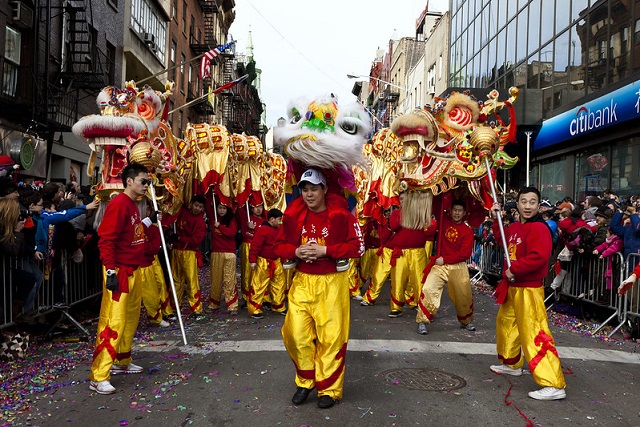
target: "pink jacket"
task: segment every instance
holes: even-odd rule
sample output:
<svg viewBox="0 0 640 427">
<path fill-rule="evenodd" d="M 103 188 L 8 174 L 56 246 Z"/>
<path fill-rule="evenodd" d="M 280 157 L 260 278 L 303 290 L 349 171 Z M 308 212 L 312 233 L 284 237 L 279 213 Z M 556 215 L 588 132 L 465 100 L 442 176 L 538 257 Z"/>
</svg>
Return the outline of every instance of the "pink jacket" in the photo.
<svg viewBox="0 0 640 427">
<path fill-rule="evenodd" d="M 608 257 L 612 255 L 617 252 L 622 252 L 624 248 L 624 243 L 622 239 L 616 235 L 611 235 L 601 244 L 595 248 L 598 252 L 600 254 L 604 257 Z"/>
</svg>

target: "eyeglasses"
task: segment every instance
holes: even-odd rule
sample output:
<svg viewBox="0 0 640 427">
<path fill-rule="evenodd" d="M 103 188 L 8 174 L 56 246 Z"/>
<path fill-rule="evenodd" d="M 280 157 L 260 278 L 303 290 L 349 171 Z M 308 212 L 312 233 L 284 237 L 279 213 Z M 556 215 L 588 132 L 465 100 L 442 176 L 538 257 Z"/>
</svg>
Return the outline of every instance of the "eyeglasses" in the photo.
<svg viewBox="0 0 640 427">
<path fill-rule="evenodd" d="M 151 183 L 151 179 L 140 179 L 140 183 L 144 186 L 145 185 L 149 185 Z"/>
</svg>

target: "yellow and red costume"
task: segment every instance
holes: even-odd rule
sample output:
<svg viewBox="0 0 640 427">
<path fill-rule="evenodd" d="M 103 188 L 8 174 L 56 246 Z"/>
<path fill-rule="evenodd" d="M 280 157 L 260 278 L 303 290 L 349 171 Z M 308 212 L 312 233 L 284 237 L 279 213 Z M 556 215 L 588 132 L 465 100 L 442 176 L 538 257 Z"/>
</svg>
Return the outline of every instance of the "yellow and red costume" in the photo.
<svg viewBox="0 0 640 427">
<path fill-rule="evenodd" d="M 567 388 L 554 340 L 548 326 L 547 314 L 544 302 L 544 292 L 543 281 L 547 274 L 548 261 L 552 250 L 552 239 L 550 231 L 544 222 L 535 220 L 522 223 L 516 222 L 504 229 L 511 265 L 509 269 L 515 278 L 513 282 L 507 281 L 505 275 L 496 292 L 502 296 L 499 301 L 501 305 L 496 318 L 496 344 L 498 357 L 502 363 L 513 368 L 522 368 L 524 361 L 522 353 L 528 362 L 531 374 L 536 383 L 543 387 Z M 500 231 L 495 221 L 493 227 L 496 236 L 500 235 Z M 508 268 L 505 261 L 504 272 Z"/>
<path fill-rule="evenodd" d="M 197 255 L 200 246 L 206 235 L 206 225 L 203 213 L 195 215 L 183 205 L 175 218 L 176 232 L 178 240 L 174 243 L 171 255 L 171 261 L 173 277 L 179 304 L 182 304 L 182 299 L 185 292 L 186 292 L 190 309 L 192 313 L 200 313 L 203 311 L 201 290 L 199 285 Z M 166 223 L 170 224 L 172 219 Z"/>
<path fill-rule="evenodd" d="M 136 203 L 125 193 L 121 193 L 108 203 L 103 219 L 98 229 L 100 258 L 103 264 L 103 289 L 100 313 L 98 322 L 96 344 L 89 379 L 95 382 L 110 380 L 110 370 L 113 364 L 126 366 L 132 361 L 131 350 L 133 340 L 140 316 L 142 293 L 142 276 L 138 264 L 144 257 L 148 241 Z M 118 280 L 118 289 L 112 292 L 106 289 L 106 269 L 115 270 Z"/>
<path fill-rule="evenodd" d="M 164 279 L 158 284 L 154 263 L 157 258 L 157 254 L 161 246 L 161 239 L 159 229 L 155 224 L 145 229 L 148 240 L 147 250 L 145 250 L 144 259 L 140 266 L 140 273 L 143 277 L 142 294 L 142 302 L 145 308 L 148 318 L 151 323 L 158 324 L 163 320 L 162 315 L 162 308 L 163 302 L 160 288 L 165 286 Z"/>
<path fill-rule="evenodd" d="M 374 218 L 367 218 L 367 219 L 363 228 L 363 236 L 365 247 L 365 252 L 361 258 L 358 267 L 360 282 L 363 284 L 370 280 L 372 268 L 376 257 L 376 254 L 380 247 L 380 238 L 378 230 L 378 220 Z"/>
<path fill-rule="evenodd" d="M 382 221 L 378 223 L 377 227 L 380 244 L 375 253 L 375 256 L 372 261 L 370 273 L 370 282 L 367 290 L 363 296 L 363 301 L 372 306 L 379 296 L 383 286 L 391 271 L 391 258 L 393 250 L 387 244 L 392 235 L 388 218 L 383 217 Z"/>
<path fill-rule="evenodd" d="M 396 209 L 391 214 L 389 219 L 392 236 L 386 245 L 392 249 L 390 264 L 391 288 L 390 311 L 402 311 L 405 302 L 412 306 L 417 305 L 416 296 L 419 296 L 422 287 L 423 273 L 429 261 L 434 237 L 437 229 L 435 220 L 431 220 L 430 226 L 424 230 L 415 230 L 402 227 L 402 209 Z M 428 245 L 429 253 L 425 250 Z"/>
<path fill-rule="evenodd" d="M 433 265 L 430 270 L 422 288 L 416 319 L 417 323 L 430 323 L 436 315 L 439 308 L 444 287 L 447 283 L 448 294 L 456 309 L 458 321 L 463 325 L 470 324 L 473 320 L 473 295 L 466 260 L 471 256 L 474 239 L 473 229 L 465 222 L 455 223 L 446 214 L 443 218 L 442 237 L 439 241 L 441 247 L 438 252 L 444 263 L 443 265 Z"/>
<path fill-rule="evenodd" d="M 268 292 L 271 298 L 271 307 L 274 312 L 282 313 L 286 310 L 285 301 L 285 277 L 281 262 L 279 258 L 276 254 L 274 245 L 278 230 L 272 226 L 265 220 L 262 225 L 258 226 L 255 232 L 249 253 L 249 263 L 256 263 L 255 269 L 253 270 L 247 305 L 248 315 L 259 314 L 263 312 L 262 304 L 264 299 L 265 292 Z"/>
<path fill-rule="evenodd" d="M 336 259 L 361 257 L 365 249 L 360 229 L 355 218 L 346 208 L 346 201 L 339 196 L 329 193 L 326 197 L 326 211 L 313 212 L 308 209 L 302 198 L 295 199 L 286 209 L 276 242 L 276 254 L 284 259 L 294 259 L 296 250 L 300 245 L 314 241 L 326 247 L 326 258 L 321 258 L 311 263 L 298 261 L 289 296 L 289 307 L 282 330 L 285 347 L 296 368 L 296 384 L 307 389 L 316 388 L 319 396 L 327 395 L 336 400 L 341 399 L 343 390 L 345 363 L 350 321 L 350 303 L 347 272 L 336 272 Z"/>
<path fill-rule="evenodd" d="M 250 248 L 253 241 L 256 229 L 260 226 L 266 218 L 265 216 L 255 216 L 252 211 L 249 216 L 246 211 L 239 209 L 237 216 L 242 238 L 240 249 L 241 290 L 241 296 L 245 301 L 249 301 L 249 291 L 251 282 L 252 270 L 249 265 L 250 264 L 249 257 Z M 253 229 L 249 228 L 249 222 L 256 224 L 256 228 Z"/>
<path fill-rule="evenodd" d="M 227 308 L 230 312 L 237 312 L 238 308 L 238 294 L 236 284 L 236 243 L 235 238 L 238 228 L 237 223 L 235 218 L 231 218 L 228 225 L 220 223 L 218 227 L 213 227 L 211 233 L 210 280 L 211 278 L 211 285 L 208 308 L 215 310 L 220 308 L 221 300 L 221 295 L 223 290 Z"/>
</svg>

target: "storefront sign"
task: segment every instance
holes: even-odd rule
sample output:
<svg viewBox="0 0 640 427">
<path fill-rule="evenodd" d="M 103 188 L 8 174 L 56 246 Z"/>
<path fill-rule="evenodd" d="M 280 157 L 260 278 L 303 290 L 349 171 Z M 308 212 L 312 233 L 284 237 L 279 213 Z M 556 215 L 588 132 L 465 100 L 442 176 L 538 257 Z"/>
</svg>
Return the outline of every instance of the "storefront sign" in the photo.
<svg viewBox="0 0 640 427">
<path fill-rule="evenodd" d="M 640 117 L 640 80 L 630 84 L 543 122 L 542 127 L 534 142 L 534 150 L 545 148 L 580 136 Z"/>
</svg>

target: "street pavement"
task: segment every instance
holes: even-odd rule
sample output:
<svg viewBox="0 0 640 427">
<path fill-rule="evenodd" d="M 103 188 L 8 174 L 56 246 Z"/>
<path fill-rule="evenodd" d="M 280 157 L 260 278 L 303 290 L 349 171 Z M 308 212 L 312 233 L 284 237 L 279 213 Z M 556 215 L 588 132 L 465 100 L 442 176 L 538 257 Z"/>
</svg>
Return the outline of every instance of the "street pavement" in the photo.
<svg viewBox="0 0 640 427">
<path fill-rule="evenodd" d="M 196 322 L 185 320 L 188 346 L 183 345 L 179 328 L 153 329 L 143 320 L 134 344 L 134 362 L 145 367 L 144 374 L 112 376 L 112 384 L 118 389 L 116 394 L 105 396 L 89 391 L 87 379 L 93 343 L 57 343 L 45 345 L 26 362 L 1 365 L 5 393 L 16 393 L 11 387 L 26 376 L 43 387 L 21 387 L 19 393 L 23 411 L 3 411 L 2 426 L 127 426 L 462 426 L 479 425 L 502 426 L 640 426 L 640 364 L 639 345 L 617 334 L 616 339 L 607 339 L 605 334 L 593 335 L 588 332 L 596 323 L 552 313 L 551 329 L 554 335 L 568 386 L 566 400 L 545 402 L 530 399 L 526 393 L 538 388 L 528 371 L 521 378 L 493 374 L 488 366 L 498 362 L 495 352 L 495 319 L 498 308 L 485 285 L 475 286 L 475 333 L 461 330 L 455 317 L 455 311 L 445 291 L 441 309 L 425 337 L 416 333 L 415 310 L 405 310 L 403 317 L 388 319 L 388 283 L 375 307 L 363 307 L 354 299 L 351 305 L 351 337 L 349 342 L 343 400 L 331 409 L 318 409 L 316 392 L 301 406 L 292 405 L 291 398 L 295 390 L 294 368 L 283 347 L 280 331 L 284 316 L 269 312 L 261 321 L 250 318 L 243 309 L 236 318 L 224 313 L 207 312 L 206 320 Z M 95 324 L 87 326 L 95 333 Z"/>
</svg>

